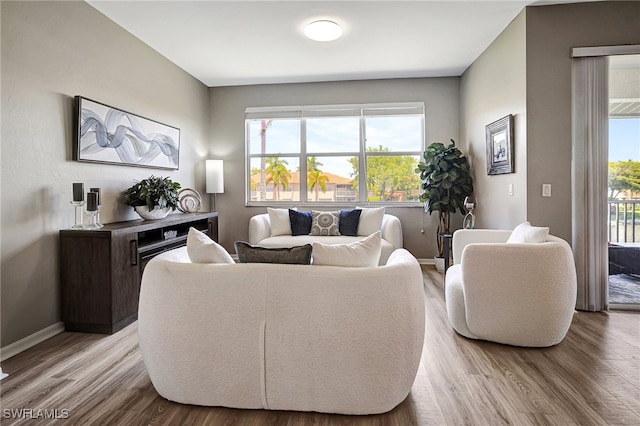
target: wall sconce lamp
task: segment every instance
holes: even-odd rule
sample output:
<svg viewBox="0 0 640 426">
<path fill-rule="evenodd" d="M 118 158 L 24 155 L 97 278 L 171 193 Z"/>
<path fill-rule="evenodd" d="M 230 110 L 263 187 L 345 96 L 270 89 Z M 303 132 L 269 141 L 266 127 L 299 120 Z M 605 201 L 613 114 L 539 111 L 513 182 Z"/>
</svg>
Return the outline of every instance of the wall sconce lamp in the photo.
<svg viewBox="0 0 640 426">
<path fill-rule="evenodd" d="M 205 169 L 206 177 L 206 192 L 213 195 L 213 204 L 212 211 L 216 211 L 215 208 L 215 198 L 217 193 L 224 193 L 224 171 L 223 160 L 206 160 L 206 171 Z"/>
</svg>

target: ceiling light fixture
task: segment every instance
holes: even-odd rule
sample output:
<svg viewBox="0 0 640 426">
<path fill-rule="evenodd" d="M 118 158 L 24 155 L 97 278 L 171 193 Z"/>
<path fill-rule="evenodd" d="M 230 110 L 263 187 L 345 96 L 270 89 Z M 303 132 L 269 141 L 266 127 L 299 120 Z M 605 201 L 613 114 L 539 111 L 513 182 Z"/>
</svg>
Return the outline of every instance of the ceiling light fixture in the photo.
<svg viewBox="0 0 640 426">
<path fill-rule="evenodd" d="M 326 20 L 319 20 L 310 23 L 306 26 L 304 32 L 307 37 L 313 40 L 318 41 L 332 41 L 338 39 L 342 34 L 342 28 L 336 23 L 332 21 Z"/>
</svg>

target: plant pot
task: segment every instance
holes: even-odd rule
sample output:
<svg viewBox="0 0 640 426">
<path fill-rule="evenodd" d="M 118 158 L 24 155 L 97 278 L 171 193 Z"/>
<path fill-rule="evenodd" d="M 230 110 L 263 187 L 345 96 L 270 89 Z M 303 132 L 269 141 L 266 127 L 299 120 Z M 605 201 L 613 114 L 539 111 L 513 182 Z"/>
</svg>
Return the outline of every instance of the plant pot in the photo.
<svg viewBox="0 0 640 426">
<path fill-rule="evenodd" d="M 170 213 L 171 209 L 170 207 L 162 208 L 155 206 L 153 210 L 149 211 L 147 206 L 135 206 L 134 209 L 143 219 L 148 220 L 153 220 L 162 219 L 166 217 Z"/>
<path fill-rule="evenodd" d="M 445 258 L 443 257 L 434 257 L 434 258 L 436 269 L 439 272 L 445 272 Z"/>
</svg>

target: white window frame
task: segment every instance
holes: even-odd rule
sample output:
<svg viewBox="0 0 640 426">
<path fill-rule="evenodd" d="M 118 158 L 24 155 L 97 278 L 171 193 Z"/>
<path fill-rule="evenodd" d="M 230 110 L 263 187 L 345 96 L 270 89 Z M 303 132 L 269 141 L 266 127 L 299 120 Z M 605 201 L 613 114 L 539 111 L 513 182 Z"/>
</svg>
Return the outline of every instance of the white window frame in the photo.
<svg viewBox="0 0 640 426">
<path fill-rule="evenodd" d="M 394 151 L 375 153 L 376 156 L 418 156 L 420 162 L 425 148 L 425 111 L 424 102 L 405 102 L 399 103 L 324 105 L 269 107 L 247 107 L 245 111 L 245 206 L 308 206 L 313 207 L 369 205 L 376 206 L 410 207 L 423 206 L 420 201 L 387 201 L 371 202 L 367 200 L 367 157 L 373 155 L 367 153 L 366 132 L 366 119 L 371 117 L 388 116 L 420 116 L 420 122 L 421 130 L 419 151 Z M 278 153 L 277 157 L 282 159 L 293 158 L 299 159 L 300 179 L 300 201 L 276 201 L 272 200 L 256 201 L 251 201 L 251 162 L 252 158 L 273 157 L 275 153 L 250 153 L 250 147 L 249 128 L 252 121 L 269 119 L 292 119 L 300 121 L 300 151 L 295 153 Z M 307 200 L 307 180 L 301 177 L 307 175 L 307 159 L 314 156 L 319 157 L 358 157 L 359 165 L 358 197 L 360 201 L 352 202 L 320 202 Z M 306 118 L 326 118 L 328 117 L 346 117 L 359 118 L 359 152 L 307 152 L 306 139 Z"/>
</svg>

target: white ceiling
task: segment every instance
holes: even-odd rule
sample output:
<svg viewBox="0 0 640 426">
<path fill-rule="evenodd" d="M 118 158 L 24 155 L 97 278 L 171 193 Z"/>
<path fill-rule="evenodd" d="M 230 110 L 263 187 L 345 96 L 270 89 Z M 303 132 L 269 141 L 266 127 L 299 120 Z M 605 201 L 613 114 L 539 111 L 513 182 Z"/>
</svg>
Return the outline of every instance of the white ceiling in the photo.
<svg viewBox="0 0 640 426">
<path fill-rule="evenodd" d="M 219 1 L 215 0 L 181 1 L 85 0 L 89 4 L 206 85 L 212 86 L 414 77 L 459 76 L 497 37 L 526 5 L 542 2 L 507 0 L 434 1 L 424 0 L 402 1 L 312 1 L 308 0 L 288 1 Z M 316 42 L 306 39 L 303 34 L 304 25 L 316 19 L 330 19 L 339 23 L 344 29 L 344 37 L 332 42 Z"/>
</svg>

